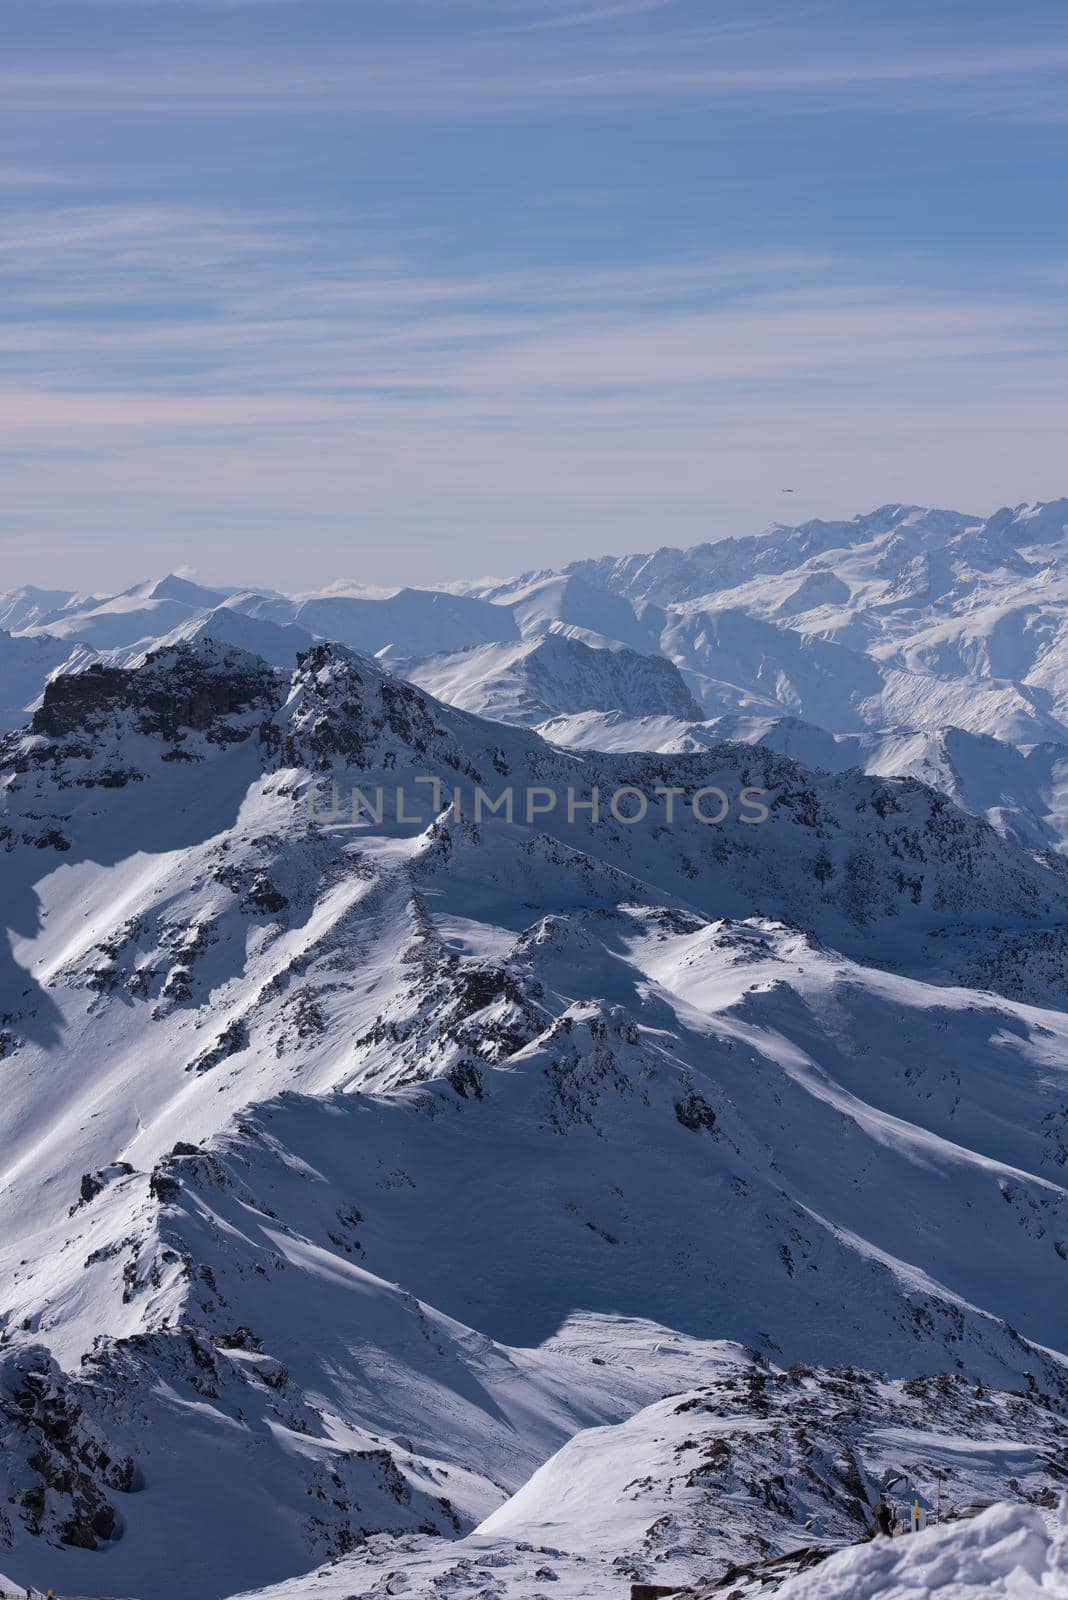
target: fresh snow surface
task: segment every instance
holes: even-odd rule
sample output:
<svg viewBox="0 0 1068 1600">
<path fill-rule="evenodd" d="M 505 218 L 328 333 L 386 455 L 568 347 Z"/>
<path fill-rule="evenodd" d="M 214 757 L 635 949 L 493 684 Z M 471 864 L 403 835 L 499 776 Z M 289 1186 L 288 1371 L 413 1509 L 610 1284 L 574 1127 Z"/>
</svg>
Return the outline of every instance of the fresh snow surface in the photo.
<svg viewBox="0 0 1068 1600">
<path fill-rule="evenodd" d="M 917 1534 L 852 1543 L 806 1571 L 777 1579 L 774 1568 L 750 1579 L 741 1571 L 732 1582 L 679 1589 L 678 1600 L 757 1600 L 939 1600 L 1064 1600 L 1068 1593 L 1068 1551 L 1063 1508 L 1051 1516 L 1029 1506 L 1001 1503 L 968 1518 L 928 1527 Z M 372 1540 L 366 1550 L 308 1574 L 298 1582 L 256 1592 L 257 1600 L 352 1600 L 393 1595 L 425 1596 L 440 1600 L 526 1600 L 550 1594 L 557 1600 L 603 1600 L 606 1596 L 626 1594 L 634 1566 L 526 1539 L 496 1537 L 488 1527 L 442 1549 L 429 1540 Z M 666 1587 L 675 1579 L 663 1570 L 654 1577 Z M 734 1515 L 735 1505 L 726 1505 L 724 1521 Z M 251 1591 L 234 1600 L 254 1600 Z"/>
<path fill-rule="evenodd" d="M 41 695 L 47 678 L 64 663 L 68 655 L 67 647 L 60 641 L 49 637 L 36 638 L 16 636 L 0 631 L 0 734 L 24 726 Z"/>
<path fill-rule="evenodd" d="M 733 744 L 677 757 L 574 755 L 433 701 L 350 651 L 317 646 L 293 674 L 204 635 L 123 667 L 98 663 L 52 681 L 31 727 L 4 745 L 8 955 L 4 983 L 3 1369 L 4 1458 L 14 1497 L 7 1565 L 34 1575 L 42 1542 L 64 1582 L 169 1599 L 191 1585 L 209 1597 L 296 1574 L 368 1534 L 467 1536 L 580 1430 L 613 1424 L 715 1375 L 728 1337 L 757 1353 L 734 1361 L 832 1363 L 910 1377 L 948 1371 L 999 1393 L 1026 1392 L 1027 1431 L 1057 1453 L 1064 1356 L 1065 1189 L 1065 876 L 917 783 L 812 773 L 760 746 Z M 767 821 L 644 825 L 555 814 L 474 824 L 460 779 L 518 787 L 765 790 Z M 947 1422 L 987 1495 L 1048 1492 L 1044 1457 L 1030 1471 L 989 1441 L 1015 1437 L 972 1403 Z M 442 782 L 441 810 L 412 825 L 331 811 L 331 785 L 365 792 L 430 774 Z M 626 1546 L 639 1565 L 667 1478 L 655 1455 L 649 1518 Z M 802 1487 L 779 1507 L 786 1541 L 810 1518 Z M 848 1443 L 839 1423 L 826 1447 L 834 1461 Z M 854 1486 L 854 1530 L 868 1495 Z M 709 1561 L 733 1554 L 694 1542 Z"/>
<path fill-rule="evenodd" d="M 889 506 L 868 517 L 478 587 L 368 594 L 352 583 L 297 598 L 163 578 L 110 598 L 25 589 L 0 601 L 0 682 L 9 728 L 0 744 L 0 1567 L 23 1585 L 142 1600 L 407 1594 L 476 1600 L 613 1595 L 637 1581 L 708 1585 L 736 1566 L 749 1592 L 966 1596 L 1055 1594 L 1061 1546 L 1044 1530 L 1068 1475 L 1068 802 L 1059 589 L 1067 507 L 1060 503 L 981 518 Z M 998 1510 L 920 1538 L 856 1547 L 885 1483 L 900 1504 Z M 515 810 L 478 816 L 474 797 L 508 790 Z M 845 1551 L 802 1573 L 791 1551 Z"/>
<path fill-rule="evenodd" d="M 913 777 L 945 793 L 962 809 L 987 820 L 996 829 L 1035 849 L 1061 849 L 1068 844 L 1068 743 L 1046 742 L 1021 748 L 982 734 L 970 733 L 959 727 L 834 734 L 794 717 L 729 714 L 698 723 L 669 714 L 635 716 L 619 710 L 558 713 L 534 724 L 545 738 L 564 748 L 621 753 L 647 751 L 676 754 L 707 750 L 725 742 L 758 743 L 815 769 L 842 773 L 854 768 L 884 778 Z"/>
<path fill-rule="evenodd" d="M 495 644 L 437 656 L 407 671 L 409 679 L 450 704 L 508 723 L 535 726 L 559 714 L 599 711 L 625 717 L 661 714 L 680 721 L 700 722 L 703 714 L 675 666 L 667 660 L 626 648 L 600 649 L 558 630 L 511 645 Z"/>
<path fill-rule="evenodd" d="M 524 638 L 538 637 L 555 628 L 572 629 L 580 636 L 593 640 L 615 641 L 641 651 L 656 648 L 656 629 L 640 621 L 629 601 L 575 576 L 550 574 L 497 586 L 483 596 L 510 610 Z"/>
<path fill-rule="evenodd" d="M 1068 1594 L 1068 1547 L 1062 1510 L 1058 1527 L 1052 1534 L 1037 1511 L 1014 1505 L 995 1505 L 972 1521 L 928 1529 L 916 1537 L 889 1541 L 883 1539 L 834 1556 L 818 1568 L 792 1579 L 776 1591 L 777 1600 L 1063 1600 Z"/>
<path fill-rule="evenodd" d="M 1068 500 L 1005 508 L 988 517 L 893 504 L 844 522 L 813 522 L 681 550 L 577 562 L 563 572 L 542 571 L 491 584 L 376 590 L 346 581 L 303 595 L 211 589 L 172 575 L 104 598 L 28 588 L 0 596 L 0 628 L 56 638 L 83 651 L 140 653 L 209 617 L 216 636 L 285 664 L 307 636 L 339 642 L 376 656 L 454 704 L 508 721 L 545 726 L 556 742 L 566 742 L 568 718 L 625 717 L 628 740 L 663 749 L 655 724 L 666 715 L 680 722 L 679 738 L 706 739 L 701 726 L 730 718 L 803 723 L 835 738 L 871 739 L 901 761 L 894 774 L 914 771 L 905 741 L 918 734 L 941 739 L 954 730 L 1021 749 L 1068 744 Z M 607 704 L 612 669 L 589 654 L 622 647 L 649 659 L 644 676 L 632 665 L 624 694 Z M 300 632 L 270 643 L 226 629 L 218 608 Z M 655 667 L 665 660 L 678 670 L 695 701 L 685 703 Z M 1034 807 L 1012 795 L 1006 805 L 982 808 L 991 820 Z M 1064 842 L 1055 778 L 1049 807 L 1054 845 Z M 34 702 L 20 693 L 5 703 L 18 711 Z M 589 647 L 562 656 L 561 638 Z M 590 743 L 591 727 L 577 730 L 579 742 Z M 35 693 L 52 667 L 43 662 Z"/>
</svg>

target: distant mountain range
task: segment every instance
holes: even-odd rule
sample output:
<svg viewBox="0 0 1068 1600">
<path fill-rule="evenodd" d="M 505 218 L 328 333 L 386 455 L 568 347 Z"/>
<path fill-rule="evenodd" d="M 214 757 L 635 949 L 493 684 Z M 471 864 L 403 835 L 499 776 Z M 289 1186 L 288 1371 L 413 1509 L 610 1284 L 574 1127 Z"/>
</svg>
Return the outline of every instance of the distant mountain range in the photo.
<svg viewBox="0 0 1068 1600">
<path fill-rule="evenodd" d="M 212 590 L 173 576 L 104 598 L 25 588 L 0 597 L 0 627 L 20 637 L 61 640 L 100 652 L 142 650 L 199 621 L 223 638 L 272 658 L 295 654 L 309 637 L 329 639 L 447 682 L 464 703 L 493 702 L 500 676 L 514 680 L 516 660 L 508 651 L 471 654 L 488 646 L 513 646 L 555 634 L 590 645 L 665 657 L 677 667 L 709 719 L 728 713 L 790 715 L 837 733 L 956 726 L 1019 745 L 1068 738 L 1068 693 L 1064 686 L 1065 606 L 1068 589 L 1068 500 L 1003 510 L 988 519 L 894 505 L 848 522 L 816 522 L 684 550 L 580 562 L 560 573 L 535 573 L 470 594 L 411 588 L 373 599 L 344 583 L 323 594 L 299 596 Z M 596 687 L 584 692 L 584 673 L 599 670 L 579 651 L 572 672 L 561 675 L 557 713 L 600 709 Z M 655 686 L 641 716 L 663 711 Z"/>
</svg>

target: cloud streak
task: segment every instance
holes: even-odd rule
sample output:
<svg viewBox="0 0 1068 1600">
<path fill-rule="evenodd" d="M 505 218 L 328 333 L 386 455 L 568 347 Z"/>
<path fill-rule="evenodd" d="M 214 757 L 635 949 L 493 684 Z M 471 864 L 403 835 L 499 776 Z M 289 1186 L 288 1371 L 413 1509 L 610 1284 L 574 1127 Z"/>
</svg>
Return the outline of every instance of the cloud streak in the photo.
<svg viewBox="0 0 1068 1600">
<path fill-rule="evenodd" d="M 8 372 L 44 387 L 200 389 L 337 395 L 376 394 L 393 405 L 446 396 L 452 406 L 559 403 L 566 394 L 650 395 L 659 389 L 826 380 L 877 371 L 881 381 L 905 368 L 1010 357 L 1034 359 L 1063 345 L 1064 288 L 1054 275 L 1040 290 L 1032 273 L 1011 292 L 962 294 L 950 278 L 938 293 L 913 260 L 871 266 L 824 250 L 725 251 L 645 264 L 514 267 L 491 272 L 428 274 L 405 262 L 387 235 L 364 234 L 364 258 L 351 258 L 347 234 L 336 240 L 329 267 L 322 256 L 330 221 L 311 212 L 237 212 L 207 207 L 120 204 L 55 208 L 14 218 L 0 245 L 0 291 L 6 311 L 0 335 Z"/>
<path fill-rule="evenodd" d="M 89 62 L 0 68 L 0 92 L 8 112 L 184 114 L 328 113 L 367 116 L 509 113 L 566 104 L 591 110 L 683 98 L 726 101 L 775 96 L 791 95 L 800 109 L 826 95 L 864 94 L 867 109 L 915 109 L 917 93 L 945 112 L 954 109 L 948 92 L 987 82 L 1001 86 L 990 114 L 1011 115 L 1043 108 L 1055 112 L 1068 76 L 1068 38 L 1060 34 L 1026 47 L 1013 43 L 982 50 L 933 46 L 904 56 L 886 39 L 873 38 L 867 54 L 845 55 L 787 39 L 777 59 L 766 46 L 755 55 L 740 55 L 728 39 L 667 37 L 645 49 L 588 47 L 578 62 L 556 49 L 536 55 L 488 44 L 395 47 L 318 56 L 244 49 L 239 53 L 169 50 L 165 56 L 132 53 Z"/>
<path fill-rule="evenodd" d="M 583 26 L 616 20 L 663 9 L 675 3 L 675 0 L 618 0 L 618 3 L 598 6 L 581 10 L 566 12 L 530 23 L 517 25 L 516 31 L 531 32 Z"/>
<path fill-rule="evenodd" d="M 742 530 L 778 514 L 767 483 L 798 482 L 802 513 L 850 512 L 873 498 L 967 499 L 983 503 L 1056 489 L 1043 475 L 1068 422 L 1068 360 L 1063 286 L 1027 275 L 982 294 L 915 284 L 915 261 L 883 262 L 877 279 L 862 262 L 805 252 L 743 252 L 613 269 L 518 270 L 451 278 L 378 265 L 324 281 L 311 262 L 275 250 L 269 216 L 201 214 L 202 252 L 169 261 L 170 248 L 190 232 L 188 211 L 124 208 L 93 222 L 77 207 L 43 231 L 27 230 L 16 243 L 4 296 L 50 253 L 76 278 L 91 258 L 105 314 L 0 325 L 6 382 L 0 389 L 0 424 L 13 527 L 32 530 L 39 552 L 84 536 L 114 551 L 117 567 L 123 532 L 151 522 L 164 561 L 169 539 L 219 581 L 237 577 L 254 534 L 274 545 L 256 564 L 265 582 L 308 579 L 308 540 L 318 549 L 318 579 L 351 562 L 350 539 L 361 540 L 360 573 L 374 582 L 403 578 L 408 563 L 447 573 L 452 540 L 470 549 L 473 530 L 493 528 L 496 564 L 521 567 L 536 536 L 540 560 L 564 559 L 575 547 L 631 547 Z M 117 314 L 125 277 L 96 254 L 100 242 L 132 234 L 142 263 L 211 290 L 203 315 Z M 212 559 L 221 539 L 234 550 L 230 565 Z M 301 551 L 290 550 L 285 536 L 299 527 Z M 89 579 L 73 564 L 70 582 Z"/>
</svg>

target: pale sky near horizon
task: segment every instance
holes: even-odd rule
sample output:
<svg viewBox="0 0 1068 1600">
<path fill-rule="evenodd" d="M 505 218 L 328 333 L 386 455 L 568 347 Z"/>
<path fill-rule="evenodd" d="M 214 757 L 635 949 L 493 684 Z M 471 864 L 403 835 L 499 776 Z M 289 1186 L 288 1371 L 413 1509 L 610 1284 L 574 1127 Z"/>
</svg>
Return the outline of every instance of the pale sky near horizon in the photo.
<svg viewBox="0 0 1068 1600">
<path fill-rule="evenodd" d="M 23 582 L 110 590 L 176 567 L 209 581 L 307 589 L 341 575 L 374 584 L 512 572 L 594 554 L 680 544 L 907 499 L 987 514 L 999 504 L 1068 493 L 1068 8 L 1051 0 L 629 0 L 5 0 L 0 78 L 0 591 Z"/>
</svg>

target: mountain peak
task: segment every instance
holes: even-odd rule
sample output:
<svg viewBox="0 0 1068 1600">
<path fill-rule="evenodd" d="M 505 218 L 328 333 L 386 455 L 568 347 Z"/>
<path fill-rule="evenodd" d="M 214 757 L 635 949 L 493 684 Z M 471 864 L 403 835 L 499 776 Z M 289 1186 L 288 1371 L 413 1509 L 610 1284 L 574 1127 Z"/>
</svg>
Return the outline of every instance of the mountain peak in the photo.
<svg viewBox="0 0 1068 1600">
<path fill-rule="evenodd" d="M 273 706 L 277 697 L 277 675 L 260 659 L 210 636 L 151 651 L 130 666 L 113 666 L 91 659 L 78 670 L 59 673 L 48 679 L 40 707 L 33 713 L 29 733 L 57 739 L 80 734 L 96 734 L 129 718 L 137 732 L 167 739 L 181 736 L 184 730 L 209 731 L 217 719 Z"/>
<path fill-rule="evenodd" d="M 172 573 L 145 586 L 143 592 L 146 598 L 161 600 L 175 600 L 195 608 L 217 606 L 225 600 L 227 592 L 205 587 L 189 579 Z"/>
</svg>

